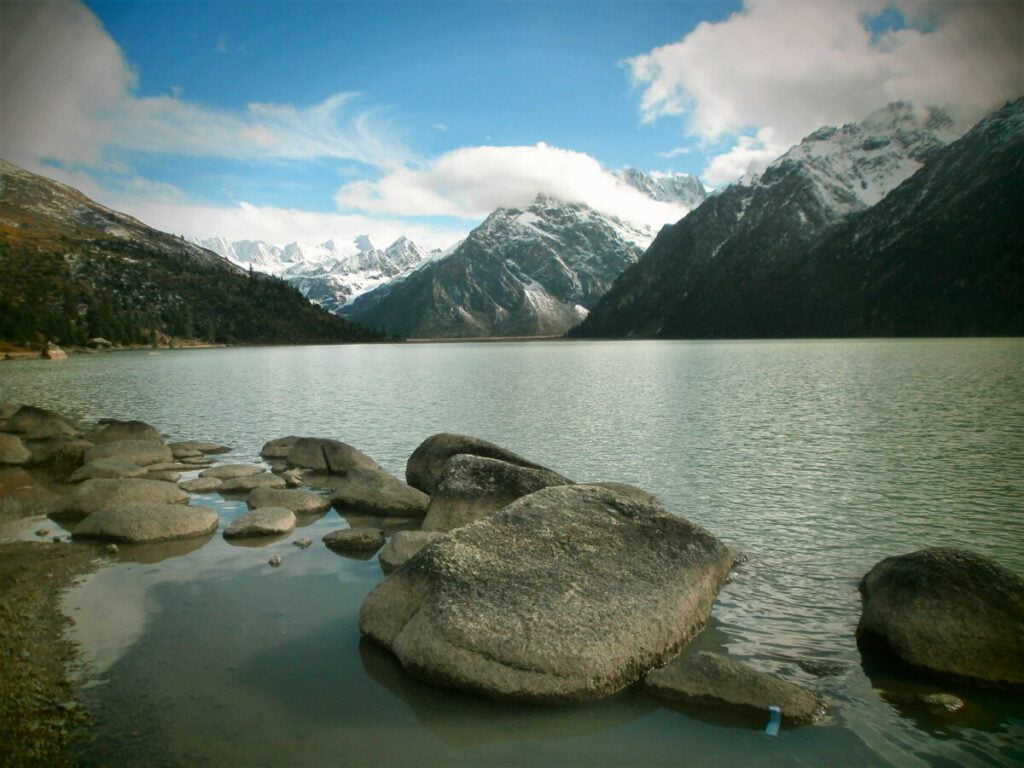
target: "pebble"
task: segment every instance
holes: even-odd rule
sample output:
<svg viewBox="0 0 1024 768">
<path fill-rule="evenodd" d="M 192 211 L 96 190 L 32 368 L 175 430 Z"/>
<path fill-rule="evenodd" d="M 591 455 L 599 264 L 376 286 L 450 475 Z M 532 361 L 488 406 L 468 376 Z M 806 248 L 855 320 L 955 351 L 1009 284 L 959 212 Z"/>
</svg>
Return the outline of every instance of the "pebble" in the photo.
<svg viewBox="0 0 1024 768">
<path fill-rule="evenodd" d="M 271 566 L 275 567 L 279 567 L 283 562 L 283 558 L 279 555 L 275 555 L 270 558 L 268 562 Z"/>
<path fill-rule="evenodd" d="M 118 546 L 114 543 L 108 543 L 105 547 L 105 551 L 110 554 L 118 554 L 119 550 Z"/>
<path fill-rule="evenodd" d="M 312 545 L 312 540 L 308 538 L 303 538 L 297 540 L 293 542 L 294 546 L 298 547 L 301 549 L 306 549 Z"/>
<path fill-rule="evenodd" d="M 39 537 L 45 537 L 50 535 L 50 530 L 46 529 L 40 529 L 35 531 L 35 535 Z"/>
</svg>

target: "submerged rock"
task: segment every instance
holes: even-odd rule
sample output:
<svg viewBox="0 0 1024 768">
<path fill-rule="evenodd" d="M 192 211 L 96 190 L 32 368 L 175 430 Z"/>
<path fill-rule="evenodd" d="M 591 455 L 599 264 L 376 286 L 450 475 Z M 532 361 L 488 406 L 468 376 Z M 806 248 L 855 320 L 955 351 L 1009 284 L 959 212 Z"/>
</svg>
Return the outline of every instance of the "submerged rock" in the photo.
<svg viewBox="0 0 1024 768">
<path fill-rule="evenodd" d="M 86 451 L 84 458 L 85 463 L 100 459 L 113 458 L 143 466 L 173 461 L 173 456 L 171 450 L 159 440 L 139 440 L 131 439 L 112 441 L 97 445 Z"/>
<path fill-rule="evenodd" d="M 406 482 L 411 486 L 431 495 L 435 492 L 444 465 L 453 455 L 466 454 L 499 460 L 518 466 L 544 470 L 545 468 L 491 442 L 472 436 L 453 433 L 438 433 L 424 440 L 415 450 L 408 460 L 406 467 Z"/>
<path fill-rule="evenodd" d="M 913 667 L 939 677 L 975 684 L 1024 688 L 1024 578 L 981 555 L 962 549 L 932 548 L 882 560 L 867 573 L 859 584 L 863 602 L 857 636 L 859 645 L 866 653 L 891 653 Z"/>
<path fill-rule="evenodd" d="M 729 574 L 735 553 L 704 529 L 668 513 L 659 505 L 645 504 L 594 486 L 560 486 L 540 490 L 477 522 L 439 536 L 393 572 L 367 596 L 360 613 L 360 631 L 393 652 L 407 670 L 430 682 L 475 691 L 494 698 L 533 701 L 585 701 L 609 695 L 675 655 L 706 623 L 717 594 Z"/>
<path fill-rule="evenodd" d="M 430 542 L 443 535 L 439 532 L 419 531 L 396 531 L 386 543 L 380 553 L 379 560 L 382 569 L 385 573 L 389 573 L 397 568 L 417 553 Z"/>
<path fill-rule="evenodd" d="M 279 535 L 290 533 L 295 528 L 296 520 L 294 513 L 290 510 L 283 507 L 264 507 L 259 509 L 251 510 L 232 521 L 223 534 L 225 538 L 236 538 Z"/>
<path fill-rule="evenodd" d="M 653 695 L 670 701 L 700 705 L 712 705 L 766 717 L 771 706 L 780 707 L 783 721 L 790 724 L 800 724 L 812 722 L 825 712 L 825 704 L 812 691 L 796 684 L 785 681 L 735 660 L 709 652 L 701 652 L 679 658 L 662 668 L 651 671 L 645 678 L 645 689 Z"/>
<path fill-rule="evenodd" d="M 383 532 L 379 529 L 373 528 L 351 528 L 333 531 L 325 535 L 322 539 L 329 549 L 343 551 L 375 552 L 383 546 L 385 540 Z"/>
<path fill-rule="evenodd" d="M 375 516 L 421 518 L 425 515 L 430 499 L 427 495 L 409 486 L 398 478 L 381 469 L 376 470 L 353 467 L 344 475 L 330 480 L 333 504 L 340 510 Z"/>
<path fill-rule="evenodd" d="M 50 513 L 51 518 L 62 520 L 78 520 L 89 516 L 105 508 L 122 506 L 130 504 L 169 505 L 185 505 L 189 496 L 175 484 L 163 481 L 139 478 L 109 479 L 97 478 L 83 481 L 69 494 L 60 501 Z"/>
<path fill-rule="evenodd" d="M 270 506 L 287 508 L 298 514 L 310 515 L 325 513 L 331 506 L 330 499 L 315 493 L 293 489 L 269 488 L 256 488 L 250 492 L 246 500 L 249 508 L 254 509 Z"/>
<path fill-rule="evenodd" d="M 495 459 L 466 454 L 456 454 L 445 463 L 434 494 L 430 498 L 430 502 L 422 527 L 424 531 L 449 531 L 484 517 L 506 506 L 517 499 L 546 487 L 573 484 L 571 480 L 549 470 L 524 467 Z"/>
<path fill-rule="evenodd" d="M 216 512 L 204 507 L 169 504 L 131 504 L 122 506 L 104 508 L 89 516 L 78 525 L 72 535 L 72 539 L 92 539 L 125 543 L 150 543 L 208 535 L 216 530 L 219 522 Z"/>
</svg>

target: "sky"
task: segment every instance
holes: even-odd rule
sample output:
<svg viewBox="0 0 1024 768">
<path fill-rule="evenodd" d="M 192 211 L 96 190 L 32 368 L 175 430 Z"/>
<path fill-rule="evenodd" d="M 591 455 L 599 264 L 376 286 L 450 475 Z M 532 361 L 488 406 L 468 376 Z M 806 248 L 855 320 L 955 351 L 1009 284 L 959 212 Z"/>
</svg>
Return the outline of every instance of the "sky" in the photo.
<svg viewBox="0 0 1024 768">
<path fill-rule="evenodd" d="M 286 243 L 348 242 L 365 233 L 381 248 L 403 234 L 428 249 L 451 246 L 497 207 L 526 205 L 539 191 L 582 203 L 656 229 L 683 216 L 685 208 L 652 201 L 620 183 L 612 172 L 629 166 L 650 172 L 687 172 L 716 189 L 766 165 L 817 127 L 856 121 L 897 99 L 947 108 L 965 129 L 987 111 L 1024 94 L 1024 0 L 375 0 L 187 0 L 0 0 L 0 157 L 75 186 L 98 201 L 173 234 Z"/>
</svg>

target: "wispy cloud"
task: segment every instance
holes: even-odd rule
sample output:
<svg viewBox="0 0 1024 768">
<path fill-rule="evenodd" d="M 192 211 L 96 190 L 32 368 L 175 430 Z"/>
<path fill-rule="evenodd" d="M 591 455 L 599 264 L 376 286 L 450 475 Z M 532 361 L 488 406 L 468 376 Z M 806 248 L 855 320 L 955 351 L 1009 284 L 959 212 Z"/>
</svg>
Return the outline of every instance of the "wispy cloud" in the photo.
<svg viewBox="0 0 1024 768">
<path fill-rule="evenodd" d="M 760 163 L 759 148 L 789 146 L 819 126 L 859 120 L 877 108 L 901 98 L 923 105 L 943 105 L 965 120 L 974 120 L 980 113 L 1024 92 L 1024 49 L 1021 45 L 1021 31 L 1024 27 L 1024 3 L 1011 0 L 746 0 L 744 9 L 720 23 L 702 23 L 681 40 L 626 61 L 634 81 L 643 88 L 640 109 L 646 121 L 674 115 L 682 118 L 687 133 L 706 141 L 741 136 L 727 158 L 713 160 L 707 169 L 721 181 L 727 166 L 739 173 L 743 154 Z M 770 138 L 759 131 L 771 128 Z"/>
</svg>

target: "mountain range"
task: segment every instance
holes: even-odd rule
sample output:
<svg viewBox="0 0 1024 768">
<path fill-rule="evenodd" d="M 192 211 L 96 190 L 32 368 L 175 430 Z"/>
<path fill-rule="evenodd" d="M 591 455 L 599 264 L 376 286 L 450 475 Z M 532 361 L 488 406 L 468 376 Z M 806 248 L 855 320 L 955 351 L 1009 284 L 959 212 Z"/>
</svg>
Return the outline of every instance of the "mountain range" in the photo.
<svg viewBox="0 0 1024 768">
<path fill-rule="evenodd" d="M 226 343 L 316 343 L 379 340 L 385 338 L 314 305 L 286 283 L 271 276 L 250 276 L 247 271 L 206 249 L 154 229 L 129 216 L 100 205 L 73 188 L 0 160 L 0 327 L 0 339 L 21 344 L 38 344 L 49 340 L 74 345 L 98 336 L 118 345 L 180 340 Z"/>
<path fill-rule="evenodd" d="M 1024 332 L 1024 299 L 1021 288 L 1024 196 L 1022 100 L 1000 109 L 951 144 L 951 120 L 939 110 L 917 110 L 905 103 L 895 103 L 857 124 L 817 130 L 767 168 L 764 174 L 716 193 L 676 224 L 663 230 L 637 263 L 625 271 L 583 322 L 570 333 L 579 337 L 713 338 L 1019 334 Z"/>
</svg>

